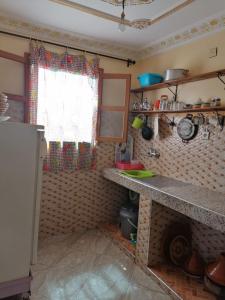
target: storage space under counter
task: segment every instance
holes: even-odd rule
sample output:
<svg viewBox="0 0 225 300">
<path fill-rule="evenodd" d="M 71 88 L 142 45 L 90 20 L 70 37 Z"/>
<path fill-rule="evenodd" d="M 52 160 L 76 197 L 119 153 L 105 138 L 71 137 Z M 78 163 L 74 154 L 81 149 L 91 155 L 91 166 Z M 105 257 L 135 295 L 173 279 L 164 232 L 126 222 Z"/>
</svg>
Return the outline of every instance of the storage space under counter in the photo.
<svg viewBox="0 0 225 300">
<path fill-rule="evenodd" d="M 174 299 L 217 299 L 214 295 L 206 290 L 202 280 L 197 280 L 187 275 L 181 268 L 169 263 L 165 256 L 163 248 L 164 236 L 165 232 L 169 225 L 175 222 L 185 223 L 189 225 L 191 232 L 191 244 L 193 248 L 198 250 L 206 263 L 214 260 L 225 248 L 225 196 L 220 193 L 169 178 L 160 176 L 147 180 L 138 180 L 124 176 L 117 169 L 106 169 L 102 172 L 104 177 L 134 191 L 140 193 L 137 241 L 135 256 L 135 260 L 148 274 L 156 279 L 161 286 L 171 294 Z"/>
</svg>

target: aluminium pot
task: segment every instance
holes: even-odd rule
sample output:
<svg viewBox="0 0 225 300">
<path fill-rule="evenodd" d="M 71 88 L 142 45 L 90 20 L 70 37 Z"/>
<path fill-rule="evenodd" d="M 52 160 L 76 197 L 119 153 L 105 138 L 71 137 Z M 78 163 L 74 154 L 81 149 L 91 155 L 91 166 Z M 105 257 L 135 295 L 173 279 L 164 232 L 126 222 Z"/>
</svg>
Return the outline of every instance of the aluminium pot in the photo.
<svg viewBox="0 0 225 300">
<path fill-rule="evenodd" d="M 184 69 L 167 69 L 165 72 L 164 77 L 164 81 L 174 80 L 183 78 L 183 77 L 187 76 L 187 75 L 189 71 L 190 70 Z"/>
</svg>

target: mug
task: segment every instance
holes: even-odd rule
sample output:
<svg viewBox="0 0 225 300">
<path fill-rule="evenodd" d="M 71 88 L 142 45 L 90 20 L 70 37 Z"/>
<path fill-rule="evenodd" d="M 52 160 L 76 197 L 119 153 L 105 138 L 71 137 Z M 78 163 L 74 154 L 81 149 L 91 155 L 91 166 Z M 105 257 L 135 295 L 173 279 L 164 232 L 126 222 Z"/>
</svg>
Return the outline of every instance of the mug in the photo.
<svg viewBox="0 0 225 300">
<path fill-rule="evenodd" d="M 132 126 L 133 128 L 138 129 L 142 128 L 144 124 L 144 115 L 139 115 L 135 117 L 133 121 Z M 143 119 L 141 118 L 142 116 L 143 118 Z"/>
</svg>

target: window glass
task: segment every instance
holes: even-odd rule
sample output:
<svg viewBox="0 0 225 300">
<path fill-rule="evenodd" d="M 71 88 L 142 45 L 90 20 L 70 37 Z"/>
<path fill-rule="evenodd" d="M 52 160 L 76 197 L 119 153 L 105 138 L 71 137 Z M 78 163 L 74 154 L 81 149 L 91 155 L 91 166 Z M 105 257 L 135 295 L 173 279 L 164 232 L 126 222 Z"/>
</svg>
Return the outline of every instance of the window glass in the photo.
<svg viewBox="0 0 225 300">
<path fill-rule="evenodd" d="M 93 124 L 93 115 L 97 106 L 97 98 L 96 94 L 97 86 L 97 79 L 91 79 L 87 76 L 84 76 L 61 71 L 45 70 L 47 69 L 39 68 L 38 89 L 38 98 L 37 119 L 37 123 L 45 126 L 45 133 L 47 141 L 61 141 L 92 142 Z"/>
</svg>

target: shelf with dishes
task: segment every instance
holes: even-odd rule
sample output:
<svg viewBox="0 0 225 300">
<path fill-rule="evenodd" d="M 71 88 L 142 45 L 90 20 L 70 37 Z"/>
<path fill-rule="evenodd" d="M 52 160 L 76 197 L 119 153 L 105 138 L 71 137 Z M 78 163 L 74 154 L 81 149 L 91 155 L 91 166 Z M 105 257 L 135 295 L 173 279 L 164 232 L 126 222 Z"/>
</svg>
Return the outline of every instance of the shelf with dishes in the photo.
<svg viewBox="0 0 225 300">
<path fill-rule="evenodd" d="M 135 114 L 154 115 L 155 114 L 161 115 L 159 114 L 175 114 L 194 113 L 202 113 L 225 112 L 225 106 L 217 106 L 219 107 L 214 107 L 198 108 L 194 108 L 178 110 L 134 110 L 130 111 L 130 113 Z"/>
<path fill-rule="evenodd" d="M 165 88 L 172 87 L 176 87 L 180 85 L 188 83 L 193 82 L 214 78 L 218 78 L 224 85 L 225 83 L 221 77 L 225 75 L 225 69 L 221 69 L 215 71 L 201 74 L 190 76 L 186 76 L 179 79 L 174 80 L 170 80 L 159 83 L 154 84 L 144 87 L 137 88 L 135 89 L 131 89 L 131 93 L 135 93 L 135 94 L 139 93 L 143 93 L 149 91 Z"/>
</svg>

